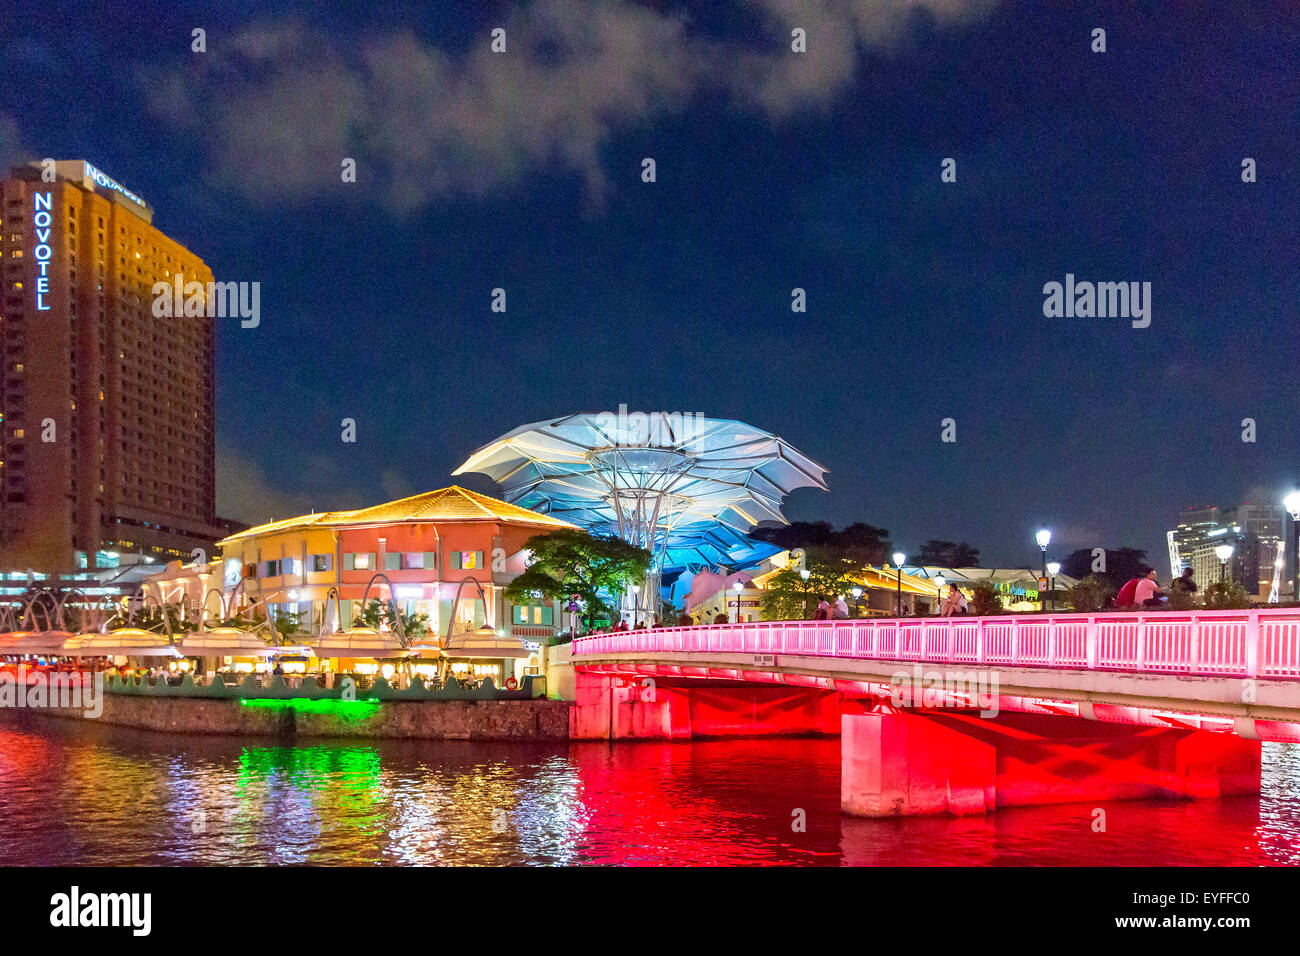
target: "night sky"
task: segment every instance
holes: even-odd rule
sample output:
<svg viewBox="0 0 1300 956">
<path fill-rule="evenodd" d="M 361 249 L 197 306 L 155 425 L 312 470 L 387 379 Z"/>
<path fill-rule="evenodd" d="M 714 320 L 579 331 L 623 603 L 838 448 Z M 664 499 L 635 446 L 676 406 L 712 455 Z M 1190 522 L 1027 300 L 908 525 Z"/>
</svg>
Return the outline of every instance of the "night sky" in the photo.
<svg viewBox="0 0 1300 956">
<path fill-rule="evenodd" d="M 786 502 L 790 518 L 880 524 L 910 554 L 927 538 L 964 539 L 982 548 L 985 564 L 1038 565 L 1033 532 L 1042 522 L 1057 530 L 1053 553 L 1098 546 L 1141 546 L 1163 568 L 1165 531 L 1187 505 L 1279 499 L 1297 481 L 1297 304 L 1300 300 L 1300 8 L 1292 4 L 1085 5 L 848 0 L 564 3 L 340 4 L 335 12 L 304 12 L 286 4 L 6 4 L 0 22 L 0 161 L 84 157 L 155 207 L 155 224 L 202 256 L 220 280 L 261 282 L 261 327 L 217 323 L 218 511 L 246 522 L 369 503 L 442 486 L 472 450 L 519 424 L 574 412 L 631 409 L 702 412 L 772 430 L 827 467 L 830 494 L 803 489 Z M 1137 330 L 1124 318 L 1044 318 L 1043 285 L 1077 279 L 1152 283 L 1152 325 Z M 808 29 L 808 53 L 791 53 L 790 30 Z M 808 313 L 791 313 L 792 288 L 807 289 Z M 488 50 L 495 26 L 507 28 L 507 53 Z M 358 182 L 341 182 L 342 157 L 357 159 Z M 507 314 L 489 311 L 493 288 L 506 288 Z M 356 419 L 358 443 L 340 441 L 342 418 Z M 944 157 L 957 160 L 957 183 L 939 181 Z M 1242 183 L 1242 158 L 1257 160 L 1258 182 Z M 645 156 L 657 160 L 657 183 L 640 181 Z M 1093 27 L 1105 28 L 1107 53 L 1091 52 Z M 957 442 L 941 443 L 941 421 L 956 419 Z M 191 52 L 193 28 L 205 29 L 207 52 Z M 1241 441 L 1243 418 L 1256 420 L 1257 442 Z"/>
</svg>

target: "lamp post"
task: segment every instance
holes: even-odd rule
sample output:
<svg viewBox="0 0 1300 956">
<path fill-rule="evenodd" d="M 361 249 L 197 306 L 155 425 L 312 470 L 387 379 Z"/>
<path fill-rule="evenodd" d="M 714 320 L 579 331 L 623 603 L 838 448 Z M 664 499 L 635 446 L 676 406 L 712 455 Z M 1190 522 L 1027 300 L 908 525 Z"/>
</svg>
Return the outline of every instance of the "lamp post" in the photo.
<svg viewBox="0 0 1300 956">
<path fill-rule="evenodd" d="M 937 589 L 936 600 L 936 613 L 939 613 L 941 609 L 942 599 L 942 591 L 946 581 L 945 577 L 941 574 L 935 576 L 935 581 Z"/>
<path fill-rule="evenodd" d="M 861 587 L 855 587 L 850 590 L 854 598 L 854 616 L 855 618 L 860 616 L 860 601 L 863 591 Z"/>
<path fill-rule="evenodd" d="M 1221 563 L 1221 574 L 1220 583 L 1224 582 L 1226 574 L 1226 563 L 1232 556 L 1234 552 L 1234 546 L 1230 544 L 1222 544 L 1215 547 L 1215 553 Z"/>
<path fill-rule="evenodd" d="M 803 582 L 803 618 L 807 620 L 807 595 L 808 583 L 810 575 L 810 571 L 806 568 L 801 568 L 799 572 L 801 578 Z"/>
<path fill-rule="evenodd" d="M 735 623 L 741 623 L 741 595 L 744 588 L 744 583 L 738 580 L 733 585 L 736 595 L 736 601 L 737 611 Z"/>
<path fill-rule="evenodd" d="M 896 597 L 896 617 L 901 617 L 901 568 L 905 558 L 905 554 L 901 552 L 895 552 L 892 556 L 897 572 Z"/>
<path fill-rule="evenodd" d="M 1045 579 L 1047 577 L 1046 560 L 1046 551 L 1051 539 L 1051 531 L 1044 527 L 1039 530 L 1036 534 L 1036 540 L 1040 548 L 1041 554 L 1041 566 L 1042 570 L 1041 577 Z"/>
<path fill-rule="evenodd" d="M 639 622 L 639 595 L 642 587 L 638 584 L 633 584 L 632 589 L 634 596 L 634 628 Z"/>
<path fill-rule="evenodd" d="M 1049 592 L 1051 603 L 1051 609 L 1054 610 L 1055 577 L 1059 574 L 1061 567 L 1060 562 L 1051 562 L 1046 565 L 1046 570 L 1051 578 L 1051 585 Z"/>
<path fill-rule="evenodd" d="M 1293 546 L 1292 557 L 1296 570 L 1296 575 L 1293 581 L 1293 591 L 1292 600 L 1300 602 L 1300 549 L 1300 507 L 1300 490 L 1292 492 L 1285 497 L 1283 503 L 1292 518 Z"/>
</svg>

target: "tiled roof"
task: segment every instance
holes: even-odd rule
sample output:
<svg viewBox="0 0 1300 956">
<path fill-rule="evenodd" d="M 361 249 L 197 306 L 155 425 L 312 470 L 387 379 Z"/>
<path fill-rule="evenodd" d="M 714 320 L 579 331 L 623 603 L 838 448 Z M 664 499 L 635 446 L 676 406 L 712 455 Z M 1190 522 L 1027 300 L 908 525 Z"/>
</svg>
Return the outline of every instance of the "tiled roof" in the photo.
<svg viewBox="0 0 1300 956">
<path fill-rule="evenodd" d="M 222 540 L 220 545 L 255 536 L 314 527 L 345 527 L 404 522 L 493 520 L 534 525 L 559 529 L 574 529 L 575 525 L 457 486 L 452 486 L 361 509 L 325 512 L 276 521 L 247 529 Z"/>
</svg>

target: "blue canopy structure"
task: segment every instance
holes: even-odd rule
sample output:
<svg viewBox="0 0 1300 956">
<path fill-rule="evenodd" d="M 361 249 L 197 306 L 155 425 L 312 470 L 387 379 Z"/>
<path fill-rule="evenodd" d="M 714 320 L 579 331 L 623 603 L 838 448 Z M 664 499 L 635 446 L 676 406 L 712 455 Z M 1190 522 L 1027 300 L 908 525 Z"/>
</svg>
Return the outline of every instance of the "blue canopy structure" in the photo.
<svg viewBox="0 0 1300 956">
<path fill-rule="evenodd" d="M 787 522 L 780 509 L 785 495 L 801 487 L 825 488 L 825 469 L 777 436 L 739 421 L 709 418 L 691 413 L 629 413 L 623 408 L 617 413 L 577 414 L 521 426 L 476 451 L 455 473 L 481 472 L 501 483 L 506 501 L 577 524 L 593 533 L 614 535 L 653 552 L 658 569 L 752 565 L 781 548 L 748 539 L 747 533 L 762 522 Z"/>
</svg>

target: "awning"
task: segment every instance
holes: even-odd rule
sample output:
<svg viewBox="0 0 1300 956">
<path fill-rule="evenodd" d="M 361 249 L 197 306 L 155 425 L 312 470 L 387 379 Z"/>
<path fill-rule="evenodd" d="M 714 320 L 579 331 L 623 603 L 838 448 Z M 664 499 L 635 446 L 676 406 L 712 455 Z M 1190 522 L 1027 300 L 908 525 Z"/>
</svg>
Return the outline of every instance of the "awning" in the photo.
<svg viewBox="0 0 1300 956">
<path fill-rule="evenodd" d="M 36 632 L 14 632 L 0 637 L 0 655 L 43 655 L 50 656 L 66 654 L 65 643 L 76 638 L 71 632 L 63 631 Z"/>
<path fill-rule="evenodd" d="M 355 628 L 350 630 L 325 635 L 310 645 L 317 658 L 391 658 L 411 656 L 412 651 L 403 646 L 395 634 L 378 631 L 372 628 Z"/>
<path fill-rule="evenodd" d="M 233 627 L 216 627 L 206 631 L 198 631 L 184 634 L 178 646 L 181 656 L 194 657 L 210 656 L 215 657 L 242 657 L 267 656 L 278 650 L 256 635 Z"/>
<path fill-rule="evenodd" d="M 525 659 L 540 651 L 528 650 L 518 639 L 509 636 L 489 635 L 476 631 L 463 634 L 453 635 L 443 651 L 444 655 L 450 659 Z"/>
<path fill-rule="evenodd" d="M 137 628 L 126 628 L 105 633 L 84 633 L 65 641 L 64 653 L 69 656 L 96 656 L 177 657 L 181 656 L 175 646 L 168 643 L 162 635 Z"/>
</svg>

